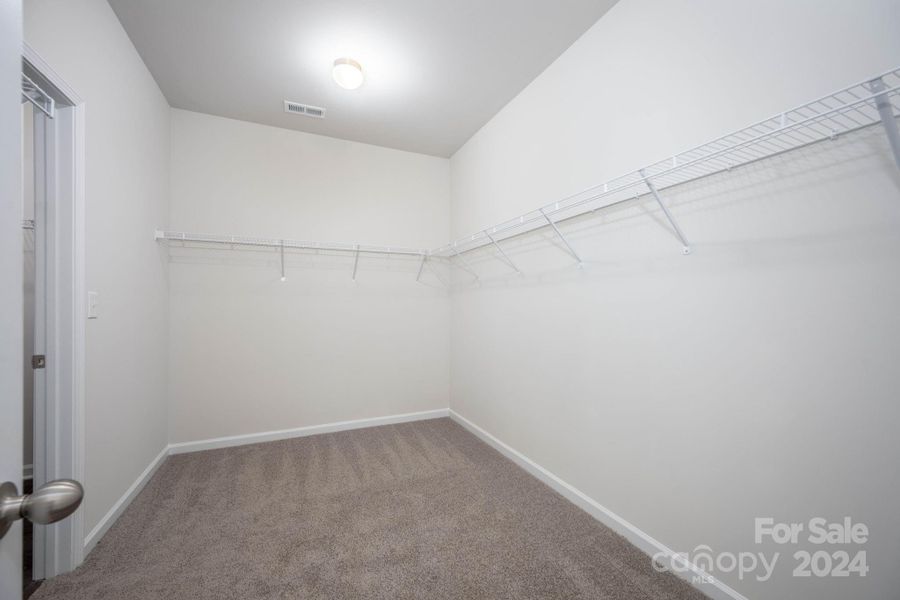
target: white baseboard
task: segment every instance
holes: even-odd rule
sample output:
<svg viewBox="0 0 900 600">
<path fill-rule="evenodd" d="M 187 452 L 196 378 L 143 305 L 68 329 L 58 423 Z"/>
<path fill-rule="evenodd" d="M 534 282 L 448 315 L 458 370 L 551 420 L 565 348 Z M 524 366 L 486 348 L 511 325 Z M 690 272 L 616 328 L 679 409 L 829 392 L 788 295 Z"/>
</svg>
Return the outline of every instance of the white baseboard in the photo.
<svg viewBox="0 0 900 600">
<path fill-rule="evenodd" d="M 670 560 L 674 554 L 672 550 L 637 527 L 614 513 L 571 485 L 451 409 L 449 413 L 451 418 L 542 482 L 646 553 L 648 557 L 663 553 Z M 749 600 L 726 584 L 711 577 L 696 565 L 688 563 L 689 571 L 674 573 L 714 600 Z M 698 580 L 712 583 L 696 583 Z"/>
<path fill-rule="evenodd" d="M 439 409 L 435 410 L 340 422 L 274 431 L 224 437 L 188 442 L 169 444 L 169 454 L 177 454 L 281 440 L 320 434 L 378 426 L 445 417 L 449 417 L 449 409 Z"/>
<path fill-rule="evenodd" d="M 149 481 L 168 455 L 186 453 L 272 441 L 385 425 L 446 417 L 448 416 L 506 456 L 525 470 L 602 523 L 621 535 L 650 556 L 660 553 L 673 557 L 673 551 L 666 546 L 519 452 L 504 443 L 451 409 L 439 409 L 429 411 L 324 424 L 285 430 L 273 431 L 170 444 L 159 453 L 109 511 L 84 539 L 84 557 L 88 554 Z M 714 600 L 747 600 L 747 598 L 720 581 L 712 578 L 695 565 L 690 565 L 690 571 L 679 575 Z M 695 584 L 690 580 L 696 576 L 701 580 L 713 583 Z"/>
<path fill-rule="evenodd" d="M 169 453 L 169 449 L 167 445 L 151 462 L 100 521 L 87 535 L 84 542 L 84 550 L 83 557 L 85 558 L 128 506 L 150 480 Z"/>
<path fill-rule="evenodd" d="M 165 447 L 151 462 L 107 513 L 84 539 L 84 554 L 85 558 L 114 523 L 149 481 L 168 455 L 179 454 L 271 441 L 385 425 L 447 417 L 449 416 L 449 408 L 436 410 L 340 422 L 283 430 L 258 433 L 171 444 Z"/>
</svg>

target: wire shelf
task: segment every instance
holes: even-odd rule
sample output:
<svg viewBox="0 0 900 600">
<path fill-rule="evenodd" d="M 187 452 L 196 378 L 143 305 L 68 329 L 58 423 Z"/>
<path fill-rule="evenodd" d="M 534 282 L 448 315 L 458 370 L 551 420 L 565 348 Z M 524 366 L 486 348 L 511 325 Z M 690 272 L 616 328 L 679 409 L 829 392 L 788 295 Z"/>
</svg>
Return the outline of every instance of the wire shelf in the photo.
<svg viewBox="0 0 900 600">
<path fill-rule="evenodd" d="M 428 259 L 447 260 L 478 278 L 460 255 L 492 244 L 513 270 L 520 271 L 498 243 L 506 239 L 547 227 L 560 237 L 571 255 L 581 264 L 581 259 L 557 226 L 558 222 L 631 200 L 648 193 L 654 197 L 683 244 L 685 254 L 690 252 L 688 241 L 659 195 L 659 191 L 798 149 L 880 123 L 884 125 L 896 164 L 900 169 L 900 136 L 896 120 L 900 112 L 900 67 L 894 69 L 688 150 L 617 177 L 555 202 L 533 210 L 432 250 L 428 249 L 335 242 L 324 242 L 166 231 L 156 231 L 156 240 L 161 241 L 280 249 L 282 256 L 282 276 L 284 271 L 283 254 L 285 249 L 344 252 L 355 254 L 353 276 L 355 280 L 360 253 L 415 256 L 421 259 L 417 281 Z"/>
<path fill-rule="evenodd" d="M 21 76 L 21 91 L 23 103 L 26 101 L 30 102 L 37 108 L 50 118 L 54 118 L 55 112 L 55 102 L 53 98 L 43 90 L 31 79 L 23 73 Z"/>
<path fill-rule="evenodd" d="M 433 250 L 431 255 L 450 257 L 490 245 L 511 237 L 550 226 L 554 216 L 567 219 L 630 200 L 639 195 L 675 186 L 794 150 L 885 121 L 878 107 L 879 99 L 894 119 L 900 114 L 900 67 L 865 81 L 843 89 L 673 156 L 614 178 L 553 203 L 525 213 Z M 894 147 L 895 159 L 900 161 L 900 148 Z"/>
<path fill-rule="evenodd" d="M 395 246 L 382 246 L 362 244 L 335 242 L 320 242 L 273 238 L 252 237 L 235 235 L 205 234 L 170 231 L 156 231 L 155 240 L 160 241 L 221 245 L 232 247 L 250 247 L 320 251 L 325 251 L 395 255 L 405 255 L 421 257 L 429 255 L 429 250 Z"/>
</svg>

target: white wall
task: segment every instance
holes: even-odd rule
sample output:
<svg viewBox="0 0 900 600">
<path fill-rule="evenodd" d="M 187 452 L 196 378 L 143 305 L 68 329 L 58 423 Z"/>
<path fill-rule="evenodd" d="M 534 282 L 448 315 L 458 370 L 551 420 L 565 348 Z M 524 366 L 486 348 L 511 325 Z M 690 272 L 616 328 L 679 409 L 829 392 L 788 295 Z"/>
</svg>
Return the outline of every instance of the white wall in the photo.
<svg viewBox="0 0 900 600">
<path fill-rule="evenodd" d="M 331 422 L 446 408 L 449 401 L 449 297 L 431 272 L 415 283 L 418 259 L 361 257 L 357 282 L 351 280 L 353 257 L 287 253 L 287 282 L 281 282 L 277 251 L 239 251 L 184 248 L 172 243 L 170 273 L 170 441 L 179 442 L 284 429 Z M 172 110 L 172 168 L 171 225 L 174 230 L 327 241 L 346 241 L 428 248 L 444 243 L 449 235 L 449 160 L 178 110 Z"/>
<path fill-rule="evenodd" d="M 566 254 L 535 236 L 507 244 L 526 276 L 516 277 L 487 251 L 468 256 L 483 274 L 481 286 L 463 285 L 452 301 L 451 407 L 676 551 L 692 552 L 701 543 L 720 551 L 782 551 L 773 581 L 762 583 L 722 573 L 722 579 L 751 598 L 889 598 L 900 588 L 900 513 L 895 509 L 900 486 L 897 468 L 900 373 L 893 364 L 900 353 L 900 181 L 880 129 L 871 130 L 666 193 L 695 249 L 687 258 L 651 203 L 644 201 L 563 226 L 588 263 L 582 273 Z M 465 235 L 893 67 L 900 61 L 900 4 L 893 0 L 720 2 L 712 0 L 623 0 L 451 158 L 453 236 Z M 792 579 L 794 549 L 754 545 L 754 516 L 803 522 L 816 515 L 838 520 L 848 514 L 873 531 L 866 548 L 871 569 L 866 579 Z"/>
<path fill-rule="evenodd" d="M 169 107 L 108 4 L 102 0 L 30 0 L 25 3 L 25 39 L 86 102 L 86 151 L 87 287 L 100 293 L 101 318 L 87 322 L 85 534 L 89 533 L 166 444 L 167 315 L 168 305 L 166 252 L 153 241 L 152 230 L 167 221 L 169 181 Z"/>
</svg>

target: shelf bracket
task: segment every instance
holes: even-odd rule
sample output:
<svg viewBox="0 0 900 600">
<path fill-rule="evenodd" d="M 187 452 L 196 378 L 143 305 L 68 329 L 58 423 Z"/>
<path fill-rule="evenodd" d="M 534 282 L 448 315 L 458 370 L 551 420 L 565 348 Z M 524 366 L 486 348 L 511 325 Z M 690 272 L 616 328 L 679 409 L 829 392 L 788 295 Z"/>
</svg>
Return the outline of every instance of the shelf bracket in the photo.
<svg viewBox="0 0 900 600">
<path fill-rule="evenodd" d="M 416 282 L 419 282 L 425 266 L 427 259 L 427 255 L 423 253 L 420 264 L 416 278 Z"/>
<path fill-rule="evenodd" d="M 580 257 L 558 228 L 554 221 L 546 213 L 542 207 L 540 211 L 544 218 L 568 250 L 568 252 L 577 262 L 579 268 L 583 266 L 584 263 Z"/>
<path fill-rule="evenodd" d="M 353 268 L 352 279 L 355 282 L 357 273 L 360 251 L 360 246 L 358 243 L 355 248 L 354 264 Z"/>
<path fill-rule="evenodd" d="M 687 255 L 691 253 L 690 245 L 681 229 L 668 209 L 663 202 L 656 188 L 651 179 L 647 177 L 642 168 L 639 172 L 644 182 L 659 205 L 676 234 L 682 243 L 683 247 L 683 254 Z"/>
<path fill-rule="evenodd" d="M 883 78 L 879 77 L 868 82 L 870 89 L 875 95 L 875 103 L 893 153 L 894 161 L 899 170 L 900 168 L 900 132 L 895 118 L 893 114 L 893 108 L 888 96 L 884 91 L 886 88 Z"/>
<path fill-rule="evenodd" d="M 479 277 L 477 273 L 470 268 L 454 244 L 451 248 L 459 264 L 457 266 L 471 275 L 472 275 L 475 281 L 479 281 Z M 450 264 L 453 264 L 452 260 Z"/>
<path fill-rule="evenodd" d="M 284 258 L 284 240 L 280 240 L 280 258 L 281 274 L 281 278 L 280 278 L 282 282 L 286 281 L 285 267 Z"/>
<path fill-rule="evenodd" d="M 487 236 L 490 241 L 501 254 L 503 259 L 517 274 L 521 274 L 521 272 L 518 268 L 508 256 L 502 248 L 488 231 L 484 229 L 483 233 Z"/>
</svg>

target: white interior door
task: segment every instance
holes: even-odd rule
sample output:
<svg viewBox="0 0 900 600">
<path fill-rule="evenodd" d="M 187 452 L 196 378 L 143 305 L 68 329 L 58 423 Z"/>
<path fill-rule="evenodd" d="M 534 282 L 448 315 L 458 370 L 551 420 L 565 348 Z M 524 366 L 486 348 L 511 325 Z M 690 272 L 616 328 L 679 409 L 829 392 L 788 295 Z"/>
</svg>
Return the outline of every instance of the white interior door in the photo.
<svg viewBox="0 0 900 600">
<path fill-rule="evenodd" d="M 21 491 L 23 452 L 22 352 L 23 338 L 22 316 L 23 312 L 22 277 L 24 260 L 21 215 L 21 64 L 22 42 L 21 19 L 21 2 L 17 0 L 0 0 L 0 483 L 10 481 Z M 22 546 L 21 521 L 17 521 L 0 541 L 0 599 L 19 600 L 22 589 Z"/>
</svg>

